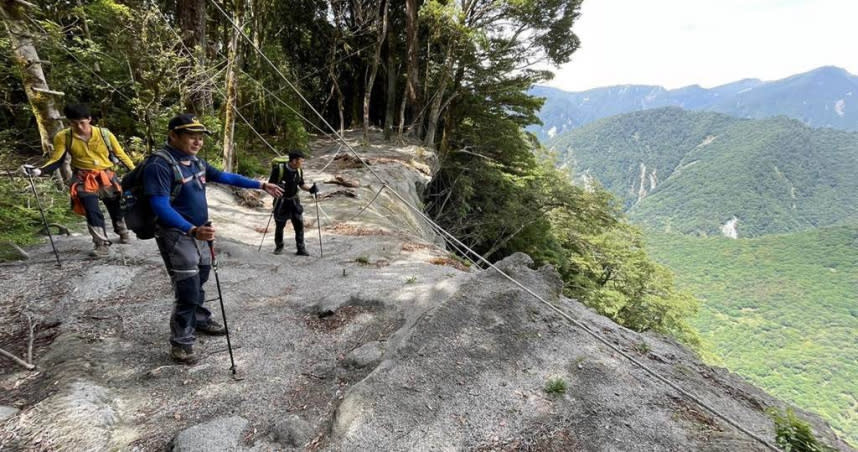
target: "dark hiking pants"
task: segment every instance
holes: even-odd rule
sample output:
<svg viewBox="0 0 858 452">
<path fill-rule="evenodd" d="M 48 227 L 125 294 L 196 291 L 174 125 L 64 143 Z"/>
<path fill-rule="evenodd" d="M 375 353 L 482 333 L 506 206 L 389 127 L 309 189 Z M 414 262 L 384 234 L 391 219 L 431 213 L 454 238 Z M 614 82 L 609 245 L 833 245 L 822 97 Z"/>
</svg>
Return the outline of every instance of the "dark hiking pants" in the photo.
<svg viewBox="0 0 858 452">
<path fill-rule="evenodd" d="M 203 286 L 209 277 L 212 262 L 208 243 L 193 238 L 176 229 L 157 228 L 156 241 L 170 277 L 175 294 L 175 303 L 170 323 L 171 331 L 170 342 L 174 345 L 192 345 L 195 341 L 195 332 L 198 326 L 206 325 L 210 320 L 212 314 L 205 306 L 205 293 Z"/>
<path fill-rule="evenodd" d="M 120 198 L 118 194 L 112 197 L 100 197 L 96 194 L 80 195 L 79 198 L 85 210 L 85 215 L 89 231 L 93 238 L 93 242 L 97 245 L 109 242 L 106 231 L 105 224 L 105 219 L 99 205 L 100 198 L 107 209 L 110 218 L 112 222 L 114 232 L 118 234 L 126 233 L 127 231 L 125 224 L 120 212 Z"/>
<path fill-rule="evenodd" d="M 293 227 L 295 232 L 295 241 L 298 249 L 304 249 L 304 235 L 303 208 L 297 198 L 292 199 L 285 199 L 279 200 L 275 205 L 274 215 L 275 223 L 275 244 L 278 248 L 283 246 L 283 232 L 287 221 L 291 221 Z"/>
</svg>

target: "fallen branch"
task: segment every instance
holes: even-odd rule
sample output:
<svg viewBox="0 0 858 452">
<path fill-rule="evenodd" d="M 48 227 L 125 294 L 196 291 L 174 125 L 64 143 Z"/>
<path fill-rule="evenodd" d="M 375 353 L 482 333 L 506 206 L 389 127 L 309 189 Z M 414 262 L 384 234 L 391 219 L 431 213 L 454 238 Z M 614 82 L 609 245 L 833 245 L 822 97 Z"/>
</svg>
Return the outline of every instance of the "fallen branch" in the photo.
<svg viewBox="0 0 858 452">
<path fill-rule="evenodd" d="M 28 370 L 33 370 L 37 367 L 35 365 L 27 363 L 27 362 L 4 350 L 4 349 L 0 348 L 0 354 L 9 358 Z"/>
<path fill-rule="evenodd" d="M 9 241 L 2 242 L 13 248 L 17 253 L 18 251 L 19 255 L 25 259 L 30 259 L 30 255 L 22 248 L 16 244 L 10 241 Z"/>
</svg>

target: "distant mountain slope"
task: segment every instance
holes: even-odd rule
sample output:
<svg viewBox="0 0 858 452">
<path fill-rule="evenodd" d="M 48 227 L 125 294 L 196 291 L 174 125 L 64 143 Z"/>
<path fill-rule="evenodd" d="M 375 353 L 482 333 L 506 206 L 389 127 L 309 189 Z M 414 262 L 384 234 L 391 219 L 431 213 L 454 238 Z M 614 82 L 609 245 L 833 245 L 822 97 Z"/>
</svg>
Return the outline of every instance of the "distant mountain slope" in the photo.
<svg viewBox="0 0 858 452">
<path fill-rule="evenodd" d="M 855 290 L 858 279 L 858 255 L 854 252 L 858 239 L 858 227 L 854 225 L 748 239 L 702 238 L 671 234 L 647 233 L 648 253 L 675 272 L 678 284 L 704 301 L 702 309 L 693 321 L 701 336 L 726 367 L 773 393 L 802 407 L 820 413 L 845 434 L 854 444 L 858 444 L 858 395 L 855 384 L 858 379 L 858 350 L 855 346 L 855 333 L 858 329 L 858 295 Z"/>
<path fill-rule="evenodd" d="M 739 236 L 756 236 L 769 233 L 788 232 L 858 220 L 858 177 L 858 134 L 831 129 L 812 129 L 797 121 L 781 117 L 764 120 L 746 120 L 715 113 L 686 111 L 676 108 L 663 108 L 626 114 L 601 120 L 559 136 L 547 143 L 574 167 L 576 175 L 593 177 L 618 196 L 632 219 L 660 230 L 707 235 L 718 234 L 732 219 Z"/>
<path fill-rule="evenodd" d="M 534 87 L 530 93 L 547 99 L 539 115 L 544 125 L 530 128 L 542 141 L 572 129 L 608 116 L 647 109 L 674 106 L 687 109 L 719 112 L 738 117 L 759 119 L 782 115 L 799 120 L 812 127 L 828 127 L 854 131 L 858 130 L 858 114 L 854 111 L 858 95 L 858 77 L 836 67 L 823 67 L 780 80 L 765 82 L 755 79 L 747 79 L 708 89 L 695 85 L 668 91 L 660 86 L 632 85 L 607 87 L 580 92 L 566 92 L 558 89 L 541 86 Z"/>
</svg>

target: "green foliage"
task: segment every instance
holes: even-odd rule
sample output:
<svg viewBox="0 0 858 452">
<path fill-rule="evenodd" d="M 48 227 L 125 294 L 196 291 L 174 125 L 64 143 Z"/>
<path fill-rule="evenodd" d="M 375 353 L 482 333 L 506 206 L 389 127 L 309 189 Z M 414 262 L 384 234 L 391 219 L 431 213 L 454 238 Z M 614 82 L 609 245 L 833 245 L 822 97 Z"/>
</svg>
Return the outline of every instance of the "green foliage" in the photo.
<svg viewBox="0 0 858 452">
<path fill-rule="evenodd" d="M 0 244 L 11 242 L 21 245 L 33 244 L 44 238 L 44 223 L 35 197 L 26 178 L 17 176 L 13 178 L 3 178 L 0 182 Z M 45 215 L 49 222 L 70 226 L 81 222 L 81 218 L 71 211 L 66 190 L 58 190 L 56 185 L 52 180 L 45 178 L 34 178 L 40 202 L 45 210 Z"/>
<path fill-rule="evenodd" d="M 675 289 L 673 276 L 667 268 L 652 261 L 646 253 L 640 231 L 625 223 L 618 223 L 615 227 L 599 232 L 590 233 L 578 231 L 576 235 L 578 253 L 571 256 L 571 264 L 566 277 L 566 290 L 569 295 L 578 298 L 602 314 L 631 329 L 638 331 L 651 331 L 674 336 L 692 346 L 699 346 L 699 339 L 686 320 L 696 313 L 700 303 L 689 292 Z"/>
<path fill-rule="evenodd" d="M 776 429 L 776 444 L 785 451 L 790 452 L 833 452 L 836 450 L 822 444 L 815 438 L 809 424 L 803 421 L 795 415 L 793 410 L 788 408 L 784 414 L 778 409 L 772 407 L 767 410 L 767 414 L 773 419 Z"/>
<path fill-rule="evenodd" d="M 547 394 L 556 395 L 560 395 L 565 394 L 568 388 L 567 382 L 563 379 L 559 377 L 555 377 L 549 379 L 546 383 L 544 390 Z"/>
<path fill-rule="evenodd" d="M 551 143 L 575 168 L 576 176 L 588 174 L 603 183 L 607 189 L 618 196 L 634 222 L 664 231 L 704 235 L 718 235 L 723 224 L 737 217 L 739 236 L 758 236 L 763 234 L 795 231 L 858 220 L 858 204 L 852 201 L 858 194 L 858 160 L 853 157 L 858 151 L 858 134 L 828 129 L 811 129 L 796 121 L 783 118 L 764 120 L 743 120 L 712 113 L 694 113 L 672 108 L 632 113 L 599 121 L 555 139 Z"/>
<path fill-rule="evenodd" d="M 444 226 L 472 248 L 491 259 L 496 260 L 516 252 L 529 253 L 539 265 L 549 263 L 559 271 L 564 281 L 566 295 L 576 298 L 626 327 L 640 331 L 651 331 L 672 335 L 694 347 L 699 341 L 686 319 L 695 313 L 699 302 L 686 292 L 675 289 L 672 276 L 666 268 L 651 261 L 643 248 L 639 231 L 623 221 L 611 195 L 595 187 L 588 190 L 573 185 L 567 172 L 556 167 L 552 156 L 537 148 L 538 155 L 521 153 L 515 146 L 522 146 L 523 142 L 509 139 L 491 149 L 494 160 L 474 159 L 471 152 L 453 152 L 433 183 L 450 185 L 438 198 L 431 198 L 428 208 Z M 464 162 L 453 167 L 449 161 Z"/>
<path fill-rule="evenodd" d="M 855 289 L 858 278 L 858 226 L 824 228 L 798 233 L 734 240 L 721 237 L 701 238 L 672 234 L 648 233 L 648 250 L 652 256 L 675 272 L 679 286 L 704 300 L 703 307 L 691 322 L 712 354 L 709 360 L 728 368 L 778 397 L 821 415 L 852 442 L 858 444 L 858 399 L 854 390 L 858 375 L 858 349 L 854 348 L 855 334 L 858 329 L 858 300 Z"/>
</svg>

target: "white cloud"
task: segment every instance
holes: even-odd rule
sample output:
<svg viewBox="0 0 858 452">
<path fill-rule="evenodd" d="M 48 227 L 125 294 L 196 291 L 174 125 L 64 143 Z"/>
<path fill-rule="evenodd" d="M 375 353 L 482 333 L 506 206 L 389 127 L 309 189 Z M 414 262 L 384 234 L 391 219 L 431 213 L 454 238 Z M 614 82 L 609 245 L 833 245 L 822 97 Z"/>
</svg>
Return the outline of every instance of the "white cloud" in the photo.
<svg viewBox="0 0 858 452">
<path fill-rule="evenodd" d="M 858 40 L 858 28 L 851 24 L 858 15 L 858 0 L 585 0 L 582 7 L 582 16 L 573 28 L 583 45 L 561 69 L 554 69 L 557 75 L 550 85 L 567 90 L 579 90 L 618 84 L 651 84 L 674 88 L 694 84 L 709 87 L 745 78 L 777 79 L 825 65 L 839 66 L 858 74 L 858 53 L 854 48 Z"/>
</svg>

